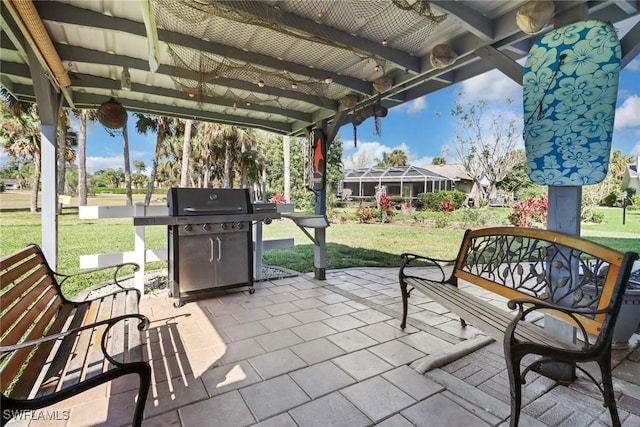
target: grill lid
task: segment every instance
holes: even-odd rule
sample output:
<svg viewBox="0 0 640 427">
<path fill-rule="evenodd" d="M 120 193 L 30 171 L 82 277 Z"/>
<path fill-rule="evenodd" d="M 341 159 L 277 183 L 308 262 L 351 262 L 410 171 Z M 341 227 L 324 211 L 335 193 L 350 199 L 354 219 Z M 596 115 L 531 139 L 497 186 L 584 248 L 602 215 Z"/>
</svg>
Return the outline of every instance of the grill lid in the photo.
<svg viewBox="0 0 640 427">
<path fill-rule="evenodd" d="M 168 190 L 167 199 L 167 204 L 170 216 L 187 216 L 220 215 L 247 214 L 252 213 L 250 198 L 248 189 L 228 189 L 172 188 Z"/>
</svg>

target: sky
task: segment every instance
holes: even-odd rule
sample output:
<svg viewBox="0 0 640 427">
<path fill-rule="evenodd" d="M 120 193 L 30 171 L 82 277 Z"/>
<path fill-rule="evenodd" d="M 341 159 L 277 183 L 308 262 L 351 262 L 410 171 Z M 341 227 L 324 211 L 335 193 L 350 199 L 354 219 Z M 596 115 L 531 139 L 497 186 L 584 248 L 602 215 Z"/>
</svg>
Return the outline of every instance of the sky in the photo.
<svg viewBox="0 0 640 427">
<path fill-rule="evenodd" d="M 500 110 L 504 118 L 515 118 L 521 133 L 522 125 L 522 87 L 498 71 L 494 70 L 391 109 L 386 117 L 381 119 L 381 136 L 376 136 L 374 132 L 374 118 L 369 118 L 359 126 L 357 132 L 357 147 L 354 146 L 353 129 L 351 123 L 340 128 L 339 135 L 343 143 L 343 162 L 345 168 L 354 167 L 353 160 L 364 155 L 369 161 L 366 166 L 371 166 L 382 157 L 383 152 L 390 152 L 394 149 L 402 149 L 407 153 L 409 164 L 419 167 L 430 165 L 434 157 L 446 157 L 448 163 L 456 163 L 455 150 L 443 151 L 443 147 L 451 147 L 455 139 L 455 126 L 457 119 L 449 114 L 459 93 L 463 94 L 459 98 L 460 103 L 486 101 L 486 117 Z M 612 145 L 612 149 L 620 149 L 625 155 L 640 156 L 640 57 L 636 57 L 621 71 Z M 87 168 L 90 173 L 106 168 L 123 169 L 122 137 L 109 137 L 101 125 L 94 123 L 89 127 L 87 139 Z M 135 117 L 130 113 L 129 123 L 130 155 L 131 160 L 141 160 L 150 167 L 155 143 L 155 133 L 144 136 L 135 133 Z M 511 104 L 506 103 L 507 98 L 514 100 Z M 520 141 L 520 149 L 525 146 Z"/>
<path fill-rule="evenodd" d="M 354 159 L 361 158 L 369 159 L 365 166 L 373 166 L 383 153 L 398 149 L 404 150 L 411 165 L 419 167 L 430 165 L 434 157 L 445 157 L 448 163 L 458 163 L 454 148 L 456 119 L 450 113 L 459 92 L 461 104 L 482 100 L 486 101 L 485 116 L 489 118 L 496 112 L 501 112 L 505 119 L 514 118 L 521 134 L 522 126 L 522 87 L 495 69 L 476 77 L 390 109 L 387 116 L 381 119 L 381 133 L 378 137 L 374 131 L 374 118 L 369 118 L 357 128 L 357 148 L 354 144 L 353 129 L 351 123 L 344 126 L 337 132 L 343 143 L 343 163 L 345 168 L 354 167 Z M 640 56 L 636 56 L 620 73 L 620 77 L 612 145 L 612 149 L 620 149 L 624 155 L 640 156 Z M 110 137 L 100 124 L 92 123 L 88 125 L 87 146 L 87 169 L 89 173 L 108 168 L 123 169 L 122 137 Z M 141 135 L 135 131 L 135 115 L 129 114 L 129 140 L 131 161 L 141 160 L 150 167 L 155 145 L 155 134 Z M 3 151 L 0 155 L 0 164 L 9 160 Z M 78 128 L 77 120 L 72 120 L 72 127 Z M 518 148 L 523 148 L 524 144 L 521 140 Z M 506 99 L 512 99 L 513 103 L 507 104 Z"/>
</svg>

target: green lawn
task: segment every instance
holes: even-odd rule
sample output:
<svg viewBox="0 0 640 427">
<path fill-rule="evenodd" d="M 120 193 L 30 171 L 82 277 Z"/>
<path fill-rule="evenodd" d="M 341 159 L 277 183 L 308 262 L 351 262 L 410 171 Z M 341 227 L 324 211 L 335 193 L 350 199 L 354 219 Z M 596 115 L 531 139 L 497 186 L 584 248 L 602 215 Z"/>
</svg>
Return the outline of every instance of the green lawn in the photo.
<svg viewBox="0 0 640 427">
<path fill-rule="evenodd" d="M 463 212 L 451 216 L 453 221 L 448 228 L 433 228 L 433 213 L 420 213 L 424 220 L 421 224 L 414 220 L 415 214 L 405 217 L 395 216 L 391 224 L 349 222 L 345 224 L 334 223 L 326 230 L 327 242 L 327 269 L 351 267 L 374 266 L 380 267 L 399 266 L 400 259 L 398 255 L 404 252 L 424 253 L 433 257 L 450 259 L 455 257 L 465 228 Z M 79 271 L 79 256 L 88 254 L 129 251 L 134 249 L 132 219 L 78 220 L 78 207 L 65 207 L 59 218 L 59 254 L 58 271 L 71 273 Z M 4 256 L 17 250 L 29 243 L 41 243 L 40 214 L 31 214 L 28 210 L 28 192 L 7 192 L 0 194 L 0 223 L 2 230 L 0 237 L 0 256 Z M 622 225 L 622 208 L 599 208 L 606 218 L 602 224 L 582 224 L 582 235 L 586 238 L 622 251 L 632 250 L 640 253 L 640 212 L 627 210 L 626 215 L 626 224 Z M 288 220 L 276 220 L 263 228 L 264 239 L 294 237 L 295 248 L 267 251 L 264 255 L 264 264 L 284 267 L 301 272 L 313 271 L 313 245 L 307 236 Z M 166 226 L 147 227 L 146 234 L 146 244 L 148 248 L 161 248 L 167 245 Z M 481 213 L 487 219 L 487 225 L 504 224 L 508 209 L 492 208 Z M 90 199 L 89 205 L 122 205 L 123 196 L 113 195 L 101 195 Z M 71 284 L 68 292 L 73 295 L 89 283 L 79 282 Z M 160 268 L 165 263 L 148 264 L 147 269 Z M 344 213 L 341 209 L 335 209 L 338 218 Z"/>
</svg>

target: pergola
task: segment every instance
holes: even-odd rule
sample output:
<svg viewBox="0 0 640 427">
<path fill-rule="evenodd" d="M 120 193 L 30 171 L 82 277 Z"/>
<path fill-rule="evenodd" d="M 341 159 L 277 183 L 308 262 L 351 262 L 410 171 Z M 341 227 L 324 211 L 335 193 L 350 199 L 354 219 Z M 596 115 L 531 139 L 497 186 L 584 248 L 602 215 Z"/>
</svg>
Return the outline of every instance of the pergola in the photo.
<svg viewBox="0 0 640 427">
<path fill-rule="evenodd" d="M 407 102 L 496 68 L 521 85 L 523 68 L 517 61 L 525 57 L 538 35 L 525 33 L 516 22 L 532 21 L 518 12 L 528 1 L 353 0 L 337 1 L 305 0 L 225 1 L 200 0 L 120 0 L 2 1 L 0 83 L 17 99 L 38 104 L 42 127 L 42 246 L 49 262 L 55 269 L 57 256 L 56 131 L 59 107 L 96 108 L 114 96 L 129 112 L 140 112 L 260 128 L 290 136 L 307 135 L 314 129 L 323 129 L 329 145 L 341 127 L 348 123 L 358 124 L 369 117 L 382 118 L 388 108 Z M 640 2 L 633 0 L 537 2 L 555 5 L 550 17 L 532 29 L 542 33 L 565 23 L 585 19 L 598 19 L 615 23 L 640 14 Z M 623 67 L 640 52 L 640 24 L 636 23 L 622 38 Z M 325 194 L 320 192 L 315 213 L 325 213 Z"/>
</svg>

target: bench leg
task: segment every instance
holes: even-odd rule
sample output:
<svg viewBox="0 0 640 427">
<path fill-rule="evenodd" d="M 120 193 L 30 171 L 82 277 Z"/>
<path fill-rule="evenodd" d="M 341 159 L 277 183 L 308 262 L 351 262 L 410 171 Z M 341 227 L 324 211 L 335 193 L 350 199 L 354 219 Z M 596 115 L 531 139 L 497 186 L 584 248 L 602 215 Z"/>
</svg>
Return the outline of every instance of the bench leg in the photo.
<svg viewBox="0 0 640 427">
<path fill-rule="evenodd" d="M 401 278 L 400 280 L 400 286 L 402 298 L 402 302 L 403 312 L 402 318 L 401 325 L 400 324 L 401 329 L 405 329 L 408 311 L 408 303 L 409 293 L 407 289 L 407 285 Z"/>
<path fill-rule="evenodd" d="M 151 369 L 149 365 L 145 363 L 140 368 L 138 374 L 140 378 L 140 384 L 138 396 L 138 401 L 137 399 L 132 425 L 137 427 L 142 425 L 143 418 L 144 414 L 144 410 L 150 386 L 151 380 Z"/>
<path fill-rule="evenodd" d="M 618 427 L 621 425 L 617 409 L 616 404 L 612 381 L 611 356 L 605 352 L 605 357 L 600 358 L 598 361 L 601 371 L 604 404 L 609 410 L 613 427 Z"/>
<path fill-rule="evenodd" d="M 521 400 L 522 396 L 521 389 L 523 381 L 520 371 L 520 364 L 522 355 L 512 355 L 508 348 L 505 348 L 505 356 L 510 385 L 511 414 L 510 415 L 510 427 L 514 427 L 518 426 L 521 407 Z"/>
</svg>

